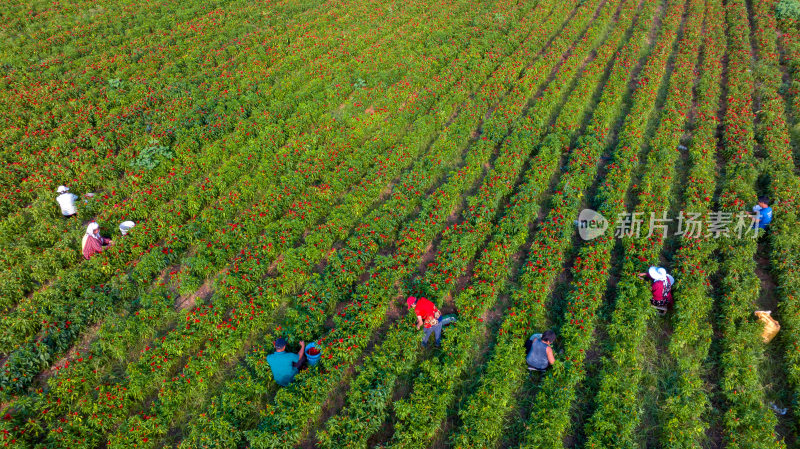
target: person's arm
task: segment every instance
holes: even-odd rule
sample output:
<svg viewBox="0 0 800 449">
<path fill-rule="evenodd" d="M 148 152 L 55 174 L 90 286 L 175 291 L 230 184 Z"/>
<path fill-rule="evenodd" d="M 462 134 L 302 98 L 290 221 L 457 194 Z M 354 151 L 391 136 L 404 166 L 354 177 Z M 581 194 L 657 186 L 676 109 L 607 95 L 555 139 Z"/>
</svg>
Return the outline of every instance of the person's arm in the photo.
<svg viewBox="0 0 800 449">
<path fill-rule="evenodd" d="M 416 327 L 418 329 L 420 329 L 422 327 L 423 323 L 422 317 L 420 315 L 416 315 L 417 320 Z"/>
<path fill-rule="evenodd" d="M 291 365 L 294 369 L 299 371 L 303 365 L 305 361 L 305 345 L 304 341 L 300 341 L 300 349 L 298 353 L 297 354 L 297 361 L 292 362 Z"/>
<path fill-rule="evenodd" d="M 551 365 L 553 365 L 555 361 L 555 360 L 552 348 L 551 346 L 547 346 L 546 351 L 547 357 L 550 364 Z"/>
</svg>

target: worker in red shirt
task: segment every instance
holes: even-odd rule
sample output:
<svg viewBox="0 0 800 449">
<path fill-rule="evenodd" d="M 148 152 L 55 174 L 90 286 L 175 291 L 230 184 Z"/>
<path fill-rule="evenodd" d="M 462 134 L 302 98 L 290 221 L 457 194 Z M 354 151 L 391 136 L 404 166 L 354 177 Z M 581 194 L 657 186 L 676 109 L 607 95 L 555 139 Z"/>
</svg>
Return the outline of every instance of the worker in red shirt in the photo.
<svg viewBox="0 0 800 449">
<path fill-rule="evenodd" d="M 441 313 L 432 302 L 423 297 L 418 298 L 411 296 L 407 300 L 408 310 L 414 309 L 417 320 L 416 325 L 417 329 L 424 327 L 424 337 L 421 344 L 425 348 L 432 332 L 435 336 L 435 345 L 439 348 L 441 341 L 442 326 L 448 324 L 456 319 L 451 316 L 441 320 Z"/>
<path fill-rule="evenodd" d="M 639 273 L 638 276 L 644 278 L 648 278 L 652 280 L 651 289 L 652 296 L 651 301 L 651 305 L 662 315 L 666 313 L 668 308 L 672 305 L 673 299 L 671 289 L 675 282 L 673 277 L 667 273 L 666 269 L 662 267 L 651 266 L 646 273 Z"/>
</svg>

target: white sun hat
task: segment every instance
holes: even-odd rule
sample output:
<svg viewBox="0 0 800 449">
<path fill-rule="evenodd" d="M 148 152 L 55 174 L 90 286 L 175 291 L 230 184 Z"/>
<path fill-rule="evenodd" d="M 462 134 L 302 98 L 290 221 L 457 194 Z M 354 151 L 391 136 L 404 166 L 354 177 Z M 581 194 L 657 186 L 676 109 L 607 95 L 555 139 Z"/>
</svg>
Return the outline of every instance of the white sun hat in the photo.
<svg viewBox="0 0 800 449">
<path fill-rule="evenodd" d="M 658 281 L 662 281 L 667 279 L 667 273 L 665 268 L 654 266 L 652 266 L 648 269 L 648 273 L 651 278 Z"/>
<path fill-rule="evenodd" d="M 69 189 L 69 188 L 63 185 L 62 185 L 57 188 L 57 193 L 63 193 L 68 191 Z"/>
<path fill-rule="evenodd" d="M 124 221 L 119 225 L 119 229 L 122 235 L 126 235 L 129 230 L 135 226 L 135 223 L 132 221 Z"/>
</svg>

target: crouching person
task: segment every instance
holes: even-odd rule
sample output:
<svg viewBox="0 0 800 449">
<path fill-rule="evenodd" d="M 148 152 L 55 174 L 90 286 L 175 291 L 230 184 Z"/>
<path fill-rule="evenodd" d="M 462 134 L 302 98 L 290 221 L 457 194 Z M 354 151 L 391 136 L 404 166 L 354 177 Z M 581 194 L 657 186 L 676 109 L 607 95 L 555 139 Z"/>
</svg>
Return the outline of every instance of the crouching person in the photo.
<svg viewBox="0 0 800 449">
<path fill-rule="evenodd" d="M 284 387 L 288 386 L 297 374 L 303 362 L 305 357 L 304 353 L 305 345 L 304 341 L 300 341 L 300 349 L 297 354 L 286 352 L 286 340 L 283 338 L 279 338 L 274 341 L 275 352 L 265 357 L 269 365 L 276 383 Z"/>
<path fill-rule="evenodd" d="M 555 331 L 548 330 L 543 333 L 538 333 L 531 336 L 525 343 L 526 353 L 526 360 L 529 370 L 536 371 L 544 371 L 555 362 L 553 350 L 551 345 L 555 342 L 556 336 Z"/>
<path fill-rule="evenodd" d="M 95 222 L 91 222 L 87 227 L 85 234 L 82 239 L 82 252 L 84 259 L 89 260 L 94 255 L 103 251 L 107 247 L 114 244 L 112 240 L 101 236 L 99 232 L 99 225 Z"/>
<path fill-rule="evenodd" d="M 659 314 L 664 315 L 673 304 L 673 298 L 671 290 L 675 281 L 673 277 L 667 273 L 666 269 L 662 267 L 651 266 L 646 273 L 639 273 L 638 276 L 644 279 L 648 279 L 652 281 L 651 286 L 651 294 L 652 292 L 651 304 Z"/>
<path fill-rule="evenodd" d="M 411 296 L 407 298 L 407 305 L 409 312 L 413 309 L 416 316 L 416 326 L 418 330 L 424 327 L 424 336 L 421 344 L 423 348 L 427 346 L 431 334 L 435 335 L 435 346 L 440 348 L 441 342 L 441 337 L 443 326 L 455 322 L 457 318 L 453 315 L 443 316 L 437 307 L 430 301 L 424 297 L 418 298 Z"/>
</svg>

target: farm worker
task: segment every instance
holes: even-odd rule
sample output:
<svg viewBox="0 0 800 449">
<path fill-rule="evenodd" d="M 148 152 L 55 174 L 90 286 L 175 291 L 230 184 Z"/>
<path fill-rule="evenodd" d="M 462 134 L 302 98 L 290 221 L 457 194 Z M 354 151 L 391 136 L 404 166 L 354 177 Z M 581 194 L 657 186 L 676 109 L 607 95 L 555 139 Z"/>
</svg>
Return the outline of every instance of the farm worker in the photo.
<svg viewBox="0 0 800 449">
<path fill-rule="evenodd" d="M 302 363 L 301 361 L 304 357 L 304 353 L 305 345 L 304 341 L 300 341 L 300 349 L 298 353 L 286 353 L 286 340 L 283 338 L 279 338 L 274 341 L 275 352 L 267 356 L 266 360 L 269 365 L 276 383 L 283 387 L 288 386 L 298 372 L 299 368 Z"/>
<path fill-rule="evenodd" d="M 644 278 L 646 277 L 652 280 L 651 289 L 652 294 L 651 305 L 655 308 L 662 314 L 666 313 L 667 309 L 672 303 L 673 299 L 671 289 L 674 284 L 674 278 L 668 274 L 664 267 L 651 266 L 646 273 L 639 273 L 638 276 Z"/>
<path fill-rule="evenodd" d="M 414 309 L 416 314 L 417 321 L 416 326 L 419 329 L 424 326 L 424 337 L 422 341 L 422 346 L 426 347 L 430 336 L 433 332 L 435 336 L 435 345 L 440 347 L 441 339 L 442 327 L 456 320 L 453 316 L 449 317 L 445 320 L 439 320 L 441 313 L 432 302 L 423 297 L 418 298 L 411 296 L 407 298 L 408 310 Z"/>
<path fill-rule="evenodd" d="M 543 333 L 538 333 L 531 336 L 525 343 L 526 353 L 526 360 L 529 370 L 542 371 L 546 370 L 550 365 L 554 364 L 555 360 L 551 344 L 555 343 L 556 335 L 553 330 L 548 330 Z"/>
<path fill-rule="evenodd" d="M 770 223 L 772 219 L 773 215 L 772 209 L 769 205 L 769 199 L 765 196 L 759 197 L 758 202 L 753 208 L 753 214 L 756 218 L 756 222 L 753 226 L 761 229 L 765 229 Z"/>
<path fill-rule="evenodd" d="M 58 187 L 57 192 L 59 195 L 55 198 L 60 207 L 62 212 L 62 214 L 65 218 L 69 218 L 77 215 L 75 207 L 75 201 L 79 197 L 69 192 L 69 188 L 63 185 Z"/>
<path fill-rule="evenodd" d="M 99 232 L 99 225 L 95 222 L 91 222 L 88 226 L 82 240 L 82 253 L 85 259 L 89 260 L 96 253 L 102 252 L 105 247 L 113 244 L 113 240 L 102 237 Z"/>
</svg>

